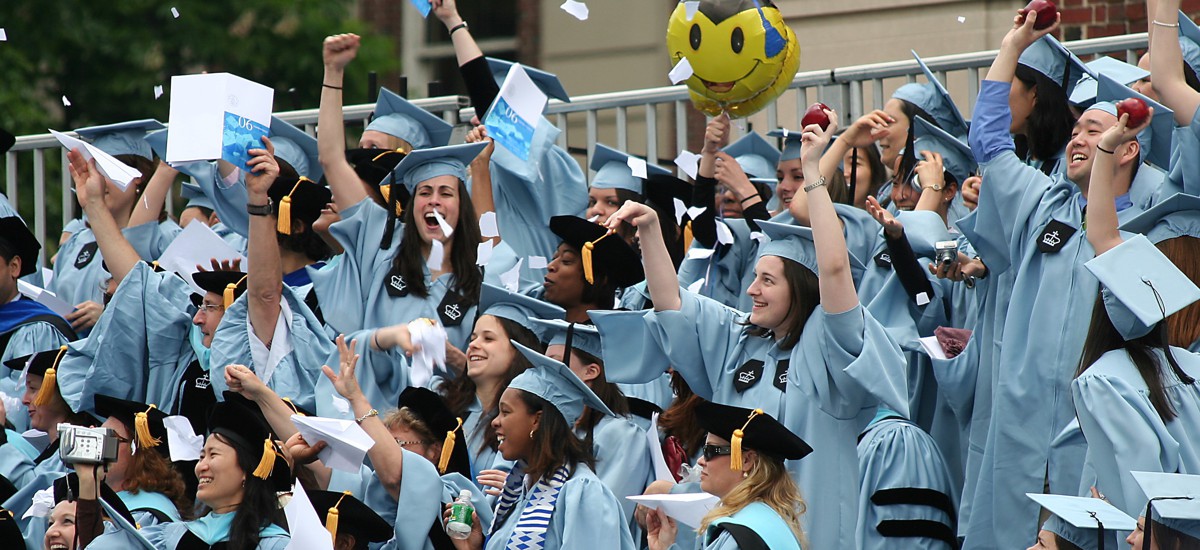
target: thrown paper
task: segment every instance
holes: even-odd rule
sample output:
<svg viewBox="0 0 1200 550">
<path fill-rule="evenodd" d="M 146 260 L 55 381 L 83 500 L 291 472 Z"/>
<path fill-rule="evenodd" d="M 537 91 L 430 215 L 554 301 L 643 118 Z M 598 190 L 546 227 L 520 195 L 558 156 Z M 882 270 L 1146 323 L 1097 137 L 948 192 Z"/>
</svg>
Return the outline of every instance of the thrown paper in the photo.
<svg viewBox="0 0 1200 550">
<path fill-rule="evenodd" d="M 204 441 L 204 436 L 195 434 L 188 418 L 180 415 L 164 417 L 163 423 L 168 435 L 168 445 L 171 462 L 199 460 Z"/>
<path fill-rule="evenodd" d="M 958 18 L 957 16 L 957 21 L 960 23 L 965 23 L 966 19 L 964 16 L 959 16 Z"/>
<path fill-rule="evenodd" d="M 248 260 L 205 224 L 192 223 L 187 225 L 163 253 L 158 260 L 159 266 L 166 270 L 176 272 L 195 290 L 202 295 L 206 292 L 192 281 L 192 275 L 196 270 L 197 265 L 205 266 L 206 270 L 211 264 L 211 259 L 216 258 L 219 262 L 240 260 L 244 267 Z"/>
<path fill-rule="evenodd" d="M 700 2 L 698 1 L 684 1 L 685 9 L 685 15 L 687 21 L 692 21 L 695 15 L 698 11 L 699 6 Z"/>
<path fill-rule="evenodd" d="M 707 207 L 689 207 L 687 210 L 687 214 L 690 219 L 695 220 L 707 210 Z"/>
<path fill-rule="evenodd" d="M 559 7 L 579 20 L 583 21 L 588 20 L 589 10 L 586 4 L 573 0 L 568 0 Z"/>
<path fill-rule="evenodd" d="M 684 56 L 669 72 L 668 76 L 672 84 L 678 84 L 693 76 L 694 72 L 689 60 Z"/>
<path fill-rule="evenodd" d="M 69 107 L 72 105 L 67 96 L 63 95 L 61 99 L 63 104 L 65 107 Z"/>
<path fill-rule="evenodd" d="M 321 442 L 326 442 L 326 447 L 318 453 L 318 457 L 327 467 L 353 473 L 359 472 L 365 455 L 375 442 L 354 420 L 337 419 L 292 415 L 290 419 L 309 446 Z"/>
<path fill-rule="evenodd" d="M 441 324 L 432 323 L 427 319 L 418 319 L 408 323 L 411 341 L 414 348 L 411 359 L 410 374 L 411 385 L 418 387 L 425 387 L 431 379 L 436 369 L 445 370 L 446 349 L 447 335 Z M 466 312 L 459 312 L 460 315 Z"/>
<path fill-rule="evenodd" d="M 548 262 L 546 258 L 542 256 L 530 256 L 528 259 L 528 267 L 531 269 L 544 269 L 548 266 Z"/>
<path fill-rule="evenodd" d="M 515 266 L 507 272 L 501 274 L 500 279 L 502 286 L 511 292 L 519 292 L 520 270 L 524 262 L 524 258 L 519 258 Z"/>
<path fill-rule="evenodd" d="M 683 226 L 683 218 L 687 211 L 687 206 L 680 198 L 673 198 L 674 213 L 676 218 L 676 225 Z"/>
<path fill-rule="evenodd" d="M 180 14 L 177 8 L 172 6 L 171 10 L 171 14 L 172 14 L 174 18 L 179 18 Z"/>
<path fill-rule="evenodd" d="M 0 29 L 0 41 L 7 41 L 7 37 L 5 29 L 1 28 Z"/>
<path fill-rule="evenodd" d="M 498 143 L 503 146 L 523 161 L 528 161 L 534 133 L 548 100 L 547 96 L 533 81 L 520 64 L 513 64 L 502 84 L 498 96 L 484 117 L 483 121 L 489 135 Z"/>
<path fill-rule="evenodd" d="M 427 267 L 432 271 L 437 271 L 442 269 L 444 258 L 444 246 L 441 241 L 435 239 L 431 241 L 431 247 L 429 255 L 426 262 Z"/>
<path fill-rule="evenodd" d="M 246 171 L 251 170 L 246 163 L 250 160 L 249 149 L 263 147 L 261 138 L 267 135 L 270 128 L 274 89 L 228 73 L 212 73 L 174 76 L 171 81 L 172 93 L 169 112 L 171 130 L 167 138 L 167 163 L 222 159 Z"/>
<path fill-rule="evenodd" d="M 66 150 L 77 150 L 88 160 L 94 159 L 100 172 L 114 183 L 124 192 L 133 179 L 141 177 L 141 173 L 98 148 L 84 141 L 50 129 L 51 133 Z"/>
<path fill-rule="evenodd" d="M 627 158 L 627 165 L 630 169 L 633 176 L 637 178 L 646 179 L 647 177 L 647 164 L 645 160 L 631 156 Z"/>
<path fill-rule="evenodd" d="M 718 243 L 727 245 L 734 243 L 734 237 L 732 232 L 728 226 L 723 222 L 718 220 L 716 222 L 717 239 Z"/>
<path fill-rule="evenodd" d="M 416 7 L 423 17 L 428 17 L 428 16 L 432 9 L 432 6 L 429 0 L 409 0 L 415 8 Z"/>
<path fill-rule="evenodd" d="M 714 250 L 710 249 L 698 248 L 694 247 L 689 249 L 686 255 L 687 259 L 706 259 L 710 257 L 714 254 Z"/>
<path fill-rule="evenodd" d="M 440 212 L 435 209 L 433 212 L 434 215 L 444 236 L 448 238 L 452 236 L 454 229 L 448 223 Z"/>
<path fill-rule="evenodd" d="M 154 86 L 154 97 L 156 100 L 160 98 L 163 94 L 164 90 L 162 85 L 158 85 Z"/>
<path fill-rule="evenodd" d="M 698 528 L 702 519 L 719 501 L 718 497 L 705 492 L 695 493 L 642 495 L 627 496 L 626 498 L 648 507 L 660 509 L 670 517 L 683 524 L 693 528 Z"/>
<path fill-rule="evenodd" d="M 704 284 L 706 279 L 702 278 L 690 284 L 687 288 L 688 291 L 694 294 L 699 293 Z"/>
<path fill-rule="evenodd" d="M 493 210 L 485 213 L 480 217 L 479 223 L 480 231 L 483 238 L 492 238 L 501 237 L 498 230 L 497 215 Z"/>
<path fill-rule="evenodd" d="M 490 261 L 493 254 L 494 246 L 493 242 L 486 238 L 477 245 L 477 258 L 476 265 L 482 267 L 487 266 Z"/>
<path fill-rule="evenodd" d="M 332 537 L 315 509 L 301 483 L 297 480 L 294 484 L 291 498 L 284 509 L 285 515 L 290 531 L 290 538 L 285 550 L 334 550 Z"/>
<path fill-rule="evenodd" d="M 679 169 L 693 179 L 697 178 L 698 166 L 701 156 L 684 150 L 679 153 L 674 162 Z"/>
</svg>

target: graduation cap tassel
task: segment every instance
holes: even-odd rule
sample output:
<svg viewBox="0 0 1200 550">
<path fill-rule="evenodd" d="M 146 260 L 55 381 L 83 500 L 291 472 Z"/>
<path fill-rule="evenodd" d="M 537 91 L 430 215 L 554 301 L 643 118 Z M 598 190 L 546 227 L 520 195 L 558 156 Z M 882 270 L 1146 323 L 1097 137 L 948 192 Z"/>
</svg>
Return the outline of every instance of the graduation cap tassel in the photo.
<svg viewBox="0 0 1200 550">
<path fill-rule="evenodd" d="M 288 235 L 292 235 L 292 219 L 291 214 L 292 200 L 291 196 L 297 190 L 301 183 L 305 178 L 301 177 L 290 191 L 287 196 L 283 197 L 280 202 L 277 223 L 277 232 L 281 234 Z"/>
<path fill-rule="evenodd" d="M 227 284 L 227 285 L 223 292 L 223 305 L 226 309 L 230 308 L 236 299 L 236 295 L 235 295 L 237 287 L 245 280 L 247 276 L 243 276 L 237 283 Z"/>
<path fill-rule="evenodd" d="M 571 351 L 572 349 L 575 330 L 575 323 L 568 323 L 564 345 L 564 353 L 563 362 L 569 369 L 571 361 Z"/>
<path fill-rule="evenodd" d="M 456 428 L 448 432 L 444 441 L 442 451 L 439 459 L 438 466 L 439 473 L 445 473 L 450 461 L 456 440 L 456 431 L 462 427 L 463 423 L 462 418 L 456 418 L 457 422 Z"/>
<path fill-rule="evenodd" d="M 336 541 L 338 526 L 339 514 L 338 507 L 342 501 L 349 492 L 344 492 L 341 498 L 328 510 L 326 518 L 326 527 L 330 534 L 332 539 Z"/>
<path fill-rule="evenodd" d="M 691 245 L 694 239 L 693 231 L 692 226 L 692 221 L 688 220 L 684 225 L 683 238 L 683 248 L 685 251 L 690 250 Z"/>
<path fill-rule="evenodd" d="M 153 437 L 150 431 L 148 419 L 148 410 L 156 407 L 152 404 L 147 411 L 139 412 L 135 414 L 135 430 L 138 446 L 144 448 L 149 448 L 158 446 L 162 441 L 158 438 Z"/>
<path fill-rule="evenodd" d="M 54 361 L 53 366 L 45 370 L 43 381 L 32 403 L 37 406 L 43 406 L 49 403 L 54 392 L 57 391 L 56 372 L 56 368 L 69 347 L 62 345 Z"/>
<path fill-rule="evenodd" d="M 852 148 L 851 165 L 849 186 L 851 203 L 852 205 L 854 203 L 856 195 L 858 154 L 858 147 Z"/>
<path fill-rule="evenodd" d="M 593 241 L 584 242 L 583 249 L 581 252 L 583 268 L 586 281 L 590 284 L 595 284 L 595 280 L 593 266 L 593 253 L 595 244 L 612 234 L 612 231 Z"/>
<path fill-rule="evenodd" d="M 284 397 L 281 400 L 291 408 L 294 414 L 301 416 L 307 416 L 302 412 L 300 411 L 290 398 Z"/>
<path fill-rule="evenodd" d="M 393 237 L 395 221 L 397 215 L 396 210 L 397 194 L 391 190 L 390 186 L 395 185 L 394 172 L 388 174 L 388 181 L 387 208 L 388 213 L 383 236 L 380 245 L 381 249 L 387 249 L 391 246 Z"/>
<path fill-rule="evenodd" d="M 740 471 L 744 465 L 742 444 L 744 436 L 744 430 L 749 424 L 752 419 L 763 413 L 762 409 L 754 409 L 741 429 L 734 430 L 731 439 L 731 451 L 730 468 L 734 471 Z"/>
<path fill-rule="evenodd" d="M 264 480 L 268 479 L 272 472 L 274 467 L 276 453 L 271 440 L 268 438 L 264 440 L 263 452 L 259 463 L 251 475 Z"/>
</svg>

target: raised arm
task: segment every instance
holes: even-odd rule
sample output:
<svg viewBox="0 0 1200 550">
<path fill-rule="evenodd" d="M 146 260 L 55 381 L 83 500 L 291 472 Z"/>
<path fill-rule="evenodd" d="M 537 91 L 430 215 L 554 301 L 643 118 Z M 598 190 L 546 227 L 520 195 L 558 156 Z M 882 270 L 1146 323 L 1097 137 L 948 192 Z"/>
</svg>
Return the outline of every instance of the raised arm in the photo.
<svg viewBox="0 0 1200 550">
<path fill-rule="evenodd" d="M 680 297 L 678 277 L 663 237 L 656 212 L 647 205 L 633 201 L 628 201 L 604 223 L 610 232 L 616 231 L 622 221 L 633 224 L 637 228 L 648 289 L 656 311 L 680 310 L 682 305 Z"/>
<path fill-rule="evenodd" d="M 1153 31 L 1150 38 L 1152 85 L 1163 104 L 1173 110 L 1176 124 L 1182 126 L 1189 125 L 1200 103 L 1200 93 L 1192 89 L 1186 82 L 1184 77 L 1182 52 L 1178 40 L 1178 12 L 1181 0 L 1159 0 L 1155 3 L 1148 2 L 1148 12 L 1153 18 L 1149 28 Z"/>
<path fill-rule="evenodd" d="M 811 125 L 803 129 L 801 158 L 806 182 L 804 190 L 807 200 L 808 215 L 816 249 L 821 306 L 830 315 L 852 310 L 859 302 L 851 273 L 847 247 L 841 223 L 824 182 L 828 177 L 821 170 L 821 156 L 837 127 L 836 122 L 831 123 L 824 131 L 817 125 Z M 837 121 L 836 112 L 829 110 L 828 114 L 831 121 Z"/>
<path fill-rule="evenodd" d="M 76 150 L 68 152 L 69 168 L 75 184 L 78 200 L 83 206 L 92 230 L 109 271 L 115 281 L 119 284 L 140 260 L 138 253 L 125 237 L 104 201 L 105 186 L 107 185 L 94 160 L 87 160 Z"/>
<path fill-rule="evenodd" d="M 127 225 L 129 227 L 134 227 L 146 223 L 157 222 L 165 204 L 166 196 L 170 191 L 178 172 L 164 161 L 160 161 L 142 194 L 142 200 L 135 204 Z"/>
<path fill-rule="evenodd" d="M 268 216 L 251 215 L 249 220 L 247 282 L 247 306 L 249 318 L 256 337 L 269 348 L 272 342 L 281 308 L 280 304 L 282 289 L 282 272 L 281 261 L 275 234 L 276 226 L 275 218 Z M 279 173 L 279 166 L 273 154 L 274 149 L 269 139 L 264 137 L 265 149 L 250 149 L 252 157 L 248 164 L 252 171 L 245 176 L 249 204 L 265 204 L 269 201 L 268 192 Z"/>
<path fill-rule="evenodd" d="M 1151 107 L 1151 114 L 1142 125 L 1136 128 L 1127 128 L 1128 114 L 1122 115 L 1116 124 L 1104 132 L 1096 148 L 1096 154 L 1088 188 L 1088 204 L 1085 212 L 1086 234 L 1088 240 L 1092 245 L 1097 256 L 1121 244 L 1123 240 L 1118 229 L 1119 225 L 1115 201 L 1114 183 L 1122 166 L 1138 161 L 1139 153 L 1136 139 L 1139 132 L 1151 123 L 1153 112 Z"/>
<path fill-rule="evenodd" d="M 458 12 L 455 0 L 432 0 L 433 12 L 450 32 L 450 37 L 454 47 L 458 64 L 462 66 L 484 55 L 471 34 Z"/>
<path fill-rule="evenodd" d="M 1057 15 L 1055 23 L 1051 26 L 1042 30 L 1035 30 L 1034 25 L 1038 15 L 1032 10 L 1024 16 L 1016 15 L 1013 21 L 1013 26 L 1002 40 L 1001 47 L 984 80 L 1012 83 L 1019 58 L 1026 49 L 1044 36 L 1057 30 L 1061 14 Z"/>
<path fill-rule="evenodd" d="M 486 140 L 488 144 L 472 162 L 470 166 L 471 190 L 471 200 L 476 212 L 481 215 L 488 212 L 495 212 L 495 206 L 490 168 L 490 160 L 495 148 L 495 142 L 489 137 L 485 126 L 481 125 L 472 129 L 466 136 L 466 143 L 473 143 Z M 498 236 L 489 239 L 496 245 L 499 241 Z"/>
<path fill-rule="evenodd" d="M 356 55 L 360 42 L 359 36 L 354 34 L 342 34 L 326 37 L 323 46 L 324 74 L 318 120 L 318 142 L 319 158 L 338 210 L 348 209 L 368 196 L 361 181 L 346 159 L 345 152 L 346 143 L 343 116 L 343 93 L 344 69 Z"/>
</svg>

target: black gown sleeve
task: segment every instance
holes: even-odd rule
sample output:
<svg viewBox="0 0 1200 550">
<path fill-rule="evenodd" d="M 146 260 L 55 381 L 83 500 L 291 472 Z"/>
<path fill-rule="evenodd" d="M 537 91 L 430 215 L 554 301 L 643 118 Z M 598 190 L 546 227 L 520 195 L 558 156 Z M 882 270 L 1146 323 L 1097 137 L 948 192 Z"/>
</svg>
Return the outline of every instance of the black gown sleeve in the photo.
<svg viewBox="0 0 1200 550">
<path fill-rule="evenodd" d="M 484 115 L 499 93 L 499 87 L 496 83 L 488 63 L 483 55 L 467 62 L 459 67 L 472 104 L 478 117 L 482 120 Z"/>
</svg>

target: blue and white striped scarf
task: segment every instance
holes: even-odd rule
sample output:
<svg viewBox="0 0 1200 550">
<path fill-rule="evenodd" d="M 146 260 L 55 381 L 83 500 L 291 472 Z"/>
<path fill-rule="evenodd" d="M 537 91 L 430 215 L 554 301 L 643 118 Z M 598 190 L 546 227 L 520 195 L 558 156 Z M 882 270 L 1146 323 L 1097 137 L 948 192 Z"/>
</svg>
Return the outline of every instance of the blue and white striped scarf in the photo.
<svg viewBox="0 0 1200 550">
<path fill-rule="evenodd" d="M 555 507 L 560 490 L 569 476 L 568 468 L 564 465 L 557 470 L 549 480 L 540 479 L 532 489 L 530 496 L 506 545 L 506 550 L 542 550 L 545 543 L 545 534 Z M 519 463 L 509 472 L 503 492 L 497 503 L 491 532 L 495 532 L 503 523 L 521 497 L 525 477 L 523 464 Z"/>
</svg>

